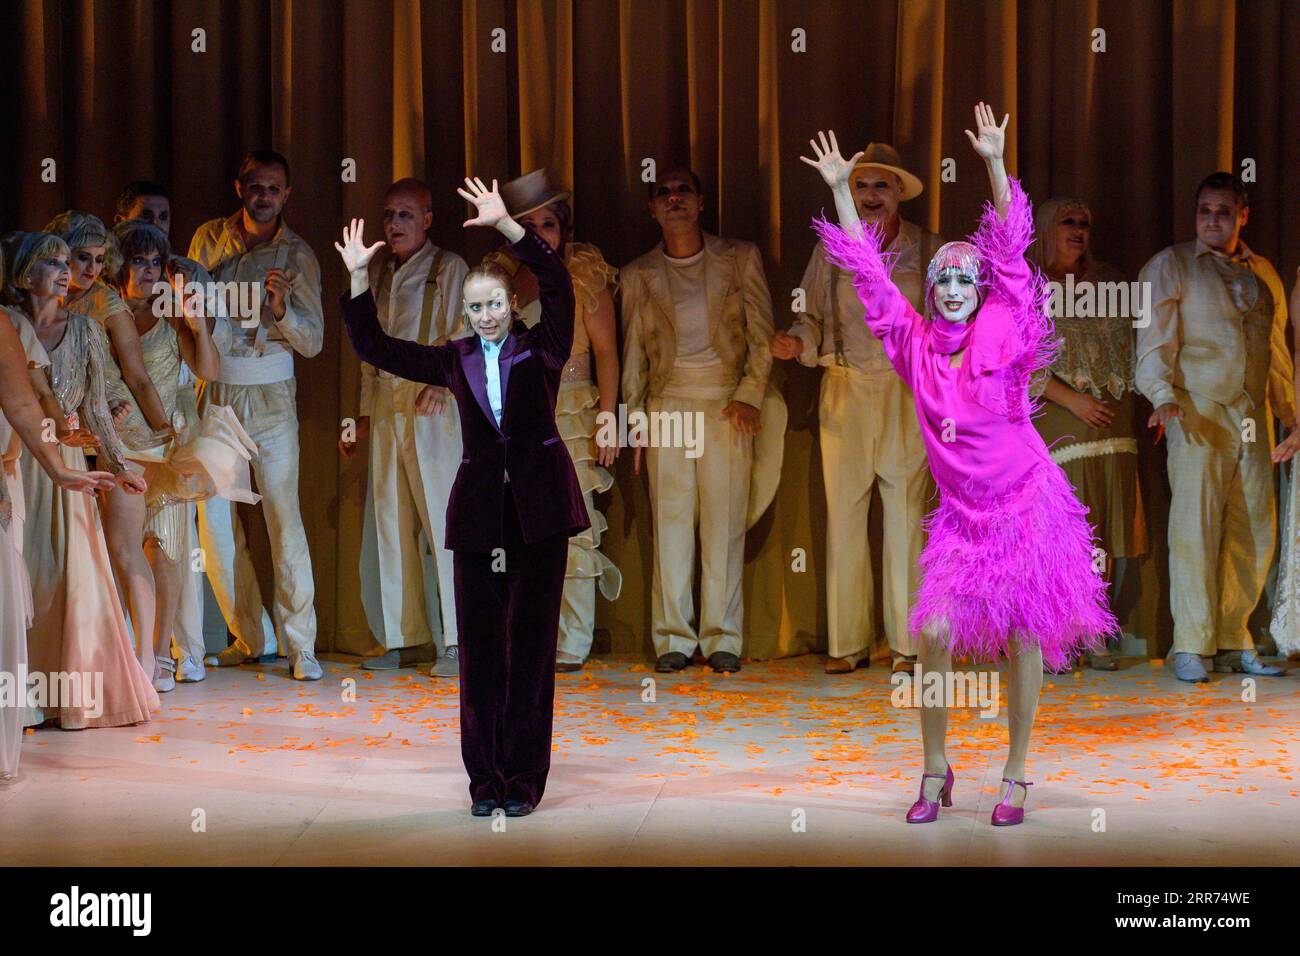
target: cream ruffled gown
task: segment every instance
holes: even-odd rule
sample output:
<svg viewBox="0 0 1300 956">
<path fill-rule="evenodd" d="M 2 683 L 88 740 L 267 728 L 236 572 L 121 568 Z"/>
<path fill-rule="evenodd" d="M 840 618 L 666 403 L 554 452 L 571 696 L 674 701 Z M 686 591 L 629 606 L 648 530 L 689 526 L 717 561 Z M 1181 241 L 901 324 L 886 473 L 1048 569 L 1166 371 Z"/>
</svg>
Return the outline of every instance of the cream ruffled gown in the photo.
<svg viewBox="0 0 1300 956">
<path fill-rule="evenodd" d="M 94 684 L 102 677 L 101 700 L 62 701 L 43 715 L 56 718 L 64 729 L 126 725 L 146 721 L 159 707 L 158 697 L 135 655 L 130 634 L 117 593 L 95 498 L 57 487 L 30 456 L 22 456 L 21 468 L 26 509 L 23 550 L 31 579 L 34 619 L 28 634 L 28 669 L 33 673 L 88 674 Z M 48 352 L 53 389 L 64 410 L 76 410 L 82 425 L 100 437 L 99 461 L 105 470 L 121 471 L 126 461 L 112 424 L 104 392 L 104 366 L 107 360 L 101 330 L 86 316 L 70 312 L 63 340 Z M 58 446 L 68 467 L 86 471 L 86 457 L 80 449 Z"/>
<path fill-rule="evenodd" d="M 601 537 L 609 525 L 594 505 L 593 494 L 609 490 L 615 481 L 611 473 L 597 463 L 596 435 L 599 391 L 596 385 L 585 316 L 596 308 L 598 294 L 607 289 L 613 294 L 617 281 L 617 270 L 608 264 L 596 247 L 585 243 L 567 242 L 564 255 L 574 285 L 576 309 L 572 350 L 561 379 L 556 408 L 556 426 L 571 456 L 587 507 L 590 529 L 570 539 L 560 623 L 558 650 L 586 660 L 593 642 L 597 586 L 607 600 L 616 600 L 621 592 L 621 572 L 599 549 Z M 519 265 L 505 253 L 494 253 L 492 258 L 513 274 Z M 522 310 L 521 318 L 530 325 L 537 321 L 537 307 L 535 302 Z"/>
</svg>

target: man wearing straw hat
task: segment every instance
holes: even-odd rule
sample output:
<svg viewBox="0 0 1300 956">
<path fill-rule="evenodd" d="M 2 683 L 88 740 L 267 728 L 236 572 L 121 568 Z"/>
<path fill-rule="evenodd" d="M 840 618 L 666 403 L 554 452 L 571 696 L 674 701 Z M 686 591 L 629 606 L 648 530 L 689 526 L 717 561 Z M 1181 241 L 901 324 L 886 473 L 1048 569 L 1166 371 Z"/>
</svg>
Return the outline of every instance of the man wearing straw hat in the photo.
<svg viewBox="0 0 1300 956">
<path fill-rule="evenodd" d="M 883 571 L 883 617 L 896 671 L 910 668 L 916 660 L 916 641 L 906 627 L 923 541 L 921 521 L 933 489 L 910 388 L 896 375 L 882 347 L 864 323 L 864 308 L 849 276 L 828 262 L 820 240 L 814 249 L 802 280 L 806 308 L 788 332 L 777 333 L 772 342 L 773 356 L 824 368 L 820 393 L 820 442 L 828 518 L 827 551 L 828 673 L 848 673 L 869 659 L 875 594 L 867 531 L 873 484 L 879 484 L 884 512 Z M 853 172 L 851 183 L 861 220 L 884 228 L 886 249 L 897 256 L 893 281 L 918 311 L 923 311 L 924 270 L 943 239 L 900 217 L 900 204 L 922 193 L 922 180 L 903 168 L 897 152 L 889 144 L 870 143 Z"/>
<path fill-rule="evenodd" d="M 698 224 L 703 201 L 699 178 L 686 167 L 674 167 L 649 184 L 650 212 L 662 230 L 663 242 L 621 270 L 622 308 L 625 340 L 622 386 L 629 418 L 639 412 L 701 423 L 698 448 L 636 446 L 633 465 L 638 474 L 643 453 L 648 466 L 654 526 L 652 629 L 659 673 L 683 670 L 698 645 L 715 671 L 738 672 L 743 640 L 742 574 L 745 530 L 772 499 L 785 429 L 785 406 L 767 384 L 771 366 L 772 305 L 759 250 L 754 244 L 707 235 Z M 697 630 L 694 624 L 693 581 L 697 522 L 701 549 L 701 605 Z"/>
<path fill-rule="evenodd" d="M 362 363 L 360 410 L 355 439 L 370 438 L 369 472 L 372 507 L 367 513 L 375 539 L 376 568 L 366 568 L 367 549 L 363 549 L 362 579 L 377 578 L 381 628 L 375 630 L 386 652 L 361 664 L 367 670 L 392 670 L 406 663 L 433 660 L 435 651 L 426 594 L 421 530 L 431 552 L 436 570 L 444 651 L 433 666 L 431 676 L 453 678 L 459 676 L 458 633 L 454 600 L 453 555 L 444 546 L 447 505 L 461 458 L 462 445 L 458 407 L 449 389 L 412 382 Z M 461 288 L 468 266 L 458 254 L 437 247 L 426 234 L 433 219 L 431 189 L 418 179 L 404 178 L 390 185 L 384 199 L 383 229 L 387 245 L 370 260 L 369 275 L 380 326 L 388 335 L 426 345 L 440 345 L 469 334 L 461 313 Z M 357 442 L 339 441 L 345 458 L 354 455 Z"/>
</svg>

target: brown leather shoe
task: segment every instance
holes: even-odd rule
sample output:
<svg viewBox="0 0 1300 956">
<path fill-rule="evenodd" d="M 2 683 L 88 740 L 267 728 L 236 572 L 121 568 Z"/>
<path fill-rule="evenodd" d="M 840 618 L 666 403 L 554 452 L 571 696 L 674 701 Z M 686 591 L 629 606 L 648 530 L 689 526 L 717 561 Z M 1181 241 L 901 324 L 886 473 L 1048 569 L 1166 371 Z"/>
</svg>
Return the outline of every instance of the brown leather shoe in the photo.
<svg viewBox="0 0 1300 956">
<path fill-rule="evenodd" d="M 894 654 L 892 662 L 892 673 L 908 672 L 914 674 L 917 664 L 917 657 L 913 655 Z"/>
<path fill-rule="evenodd" d="M 851 673 L 862 662 L 855 662 L 849 658 L 837 658 L 828 656 L 825 665 L 825 673 L 832 674 L 840 674 Z"/>
<path fill-rule="evenodd" d="M 567 654 L 563 652 L 558 652 L 556 659 L 555 669 L 557 673 L 575 672 L 583 669 L 584 661 L 576 656 Z"/>
</svg>

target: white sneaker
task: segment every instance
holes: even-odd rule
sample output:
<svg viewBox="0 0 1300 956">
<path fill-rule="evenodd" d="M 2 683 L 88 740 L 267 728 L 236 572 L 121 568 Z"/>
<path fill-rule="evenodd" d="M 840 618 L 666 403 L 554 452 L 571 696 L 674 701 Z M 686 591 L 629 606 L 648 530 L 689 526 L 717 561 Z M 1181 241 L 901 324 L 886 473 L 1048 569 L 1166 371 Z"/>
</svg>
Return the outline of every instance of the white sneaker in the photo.
<svg viewBox="0 0 1300 956">
<path fill-rule="evenodd" d="M 312 650 L 304 650 L 291 653 L 289 658 L 291 675 L 295 680 L 304 681 L 313 681 L 320 680 L 323 675 L 323 671 Z"/>
<path fill-rule="evenodd" d="M 206 670 L 201 659 L 191 656 L 187 656 L 178 663 L 177 680 L 183 682 L 200 682 L 206 678 Z"/>
</svg>

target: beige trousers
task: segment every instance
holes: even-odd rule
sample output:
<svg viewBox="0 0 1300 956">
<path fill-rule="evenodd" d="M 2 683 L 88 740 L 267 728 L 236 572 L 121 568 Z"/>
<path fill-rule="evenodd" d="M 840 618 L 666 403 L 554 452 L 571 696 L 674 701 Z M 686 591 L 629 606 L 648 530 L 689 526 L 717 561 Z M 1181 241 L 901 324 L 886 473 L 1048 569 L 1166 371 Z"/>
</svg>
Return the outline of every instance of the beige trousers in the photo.
<svg viewBox="0 0 1300 956">
<path fill-rule="evenodd" d="M 741 434 L 721 413 L 726 399 L 650 398 L 646 407 L 652 421 L 656 414 L 695 416 L 702 428 L 695 436 L 699 457 L 690 458 L 686 447 L 648 447 L 646 453 L 654 527 L 652 595 L 652 638 L 657 656 L 674 651 L 692 656 L 697 644 L 706 656 L 722 650 L 741 656 L 743 616 L 742 585 L 746 515 L 752 458 L 752 437 Z M 694 626 L 693 584 L 698 526 L 701 564 L 701 605 L 698 631 Z"/>
<path fill-rule="evenodd" d="M 830 657 L 843 657 L 870 652 L 875 593 L 867 530 L 873 484 L 879 483 L 883 508 L 883 614 L 887 641 L 894 653 L 916 655 L 918 643 L 907 627 L 908 613 L 918 582 L 918 563 L 924 540 L 920 519 L 932 504 L 933 485 L 910 390 L 893 371 L 870 373 L 830 365 L 822 378 L 820 401 L 820 441 L 827 506 L 827 602 Z"/>
<path fill-rule="evenodd" d="M 1169 518 L 1169 559 L 1175 651 L 1209 656 L 1221 651 L 1254 648 L 1247 622 L 1260 598 L 1273 555 L 1275 539 L 1275 505 L 1272 484 L 1273 417 L 1268 407 L 1247 412 L 1180 389 L 1176 398 L 1186 417 L 1172 420 L 1167 427 L 1168 469 L 1172 493 Z M 1243 440 L 1246 417 L 1254 419 L 1254 441 Z"/>
<path fill-rule="evenodd" d="M 446 409 L 437 416 L 419 416 L 413 406 L 423 384 L 379 376 L 375 380 L 370 431 L 370 473 L 378 551 L 378 573 L 384 644 L 387 649 L 419 646 L 434 640 L 427 608 L 421 530 L 427 541 L 436 565 L 444 646 L 457 645 L 452 553 L 445 548 L 446 508 L 461 460 L 462 444 L 456 400 L 449 395 Z"/>
<path fill-rule="evenodd" d="M 210 383 L 204 388 L 202 412 L 209 405 L 229 405 L 258 449 L 251 463 L 267 528 L 274 571 L 274 633 L 270 628 L 242 524 L 231 502 L 217 496 L 199 505 L 200 537 L 209 580 L 227 625 L 245 654 L 256 655 L 275 652 L 278 636 L 282 651 L 314 650 L 317 635 L 311 557 L 299 506 L 299 429 L 296 408 L 296 382 L 292 379 L 273 384 L 244 386 Z"/>
</svg>

